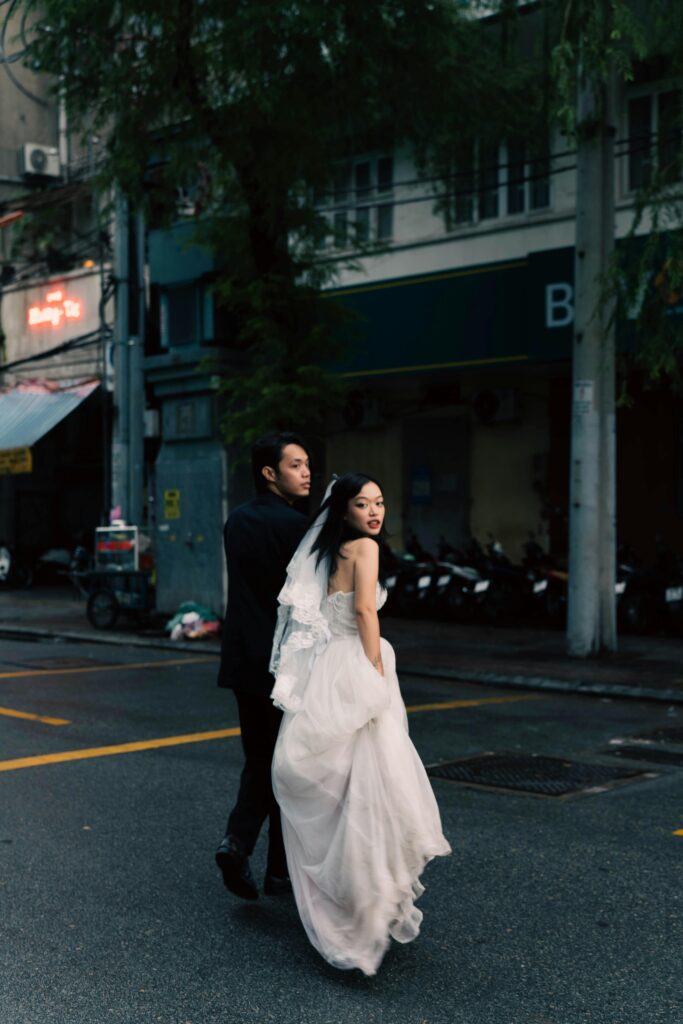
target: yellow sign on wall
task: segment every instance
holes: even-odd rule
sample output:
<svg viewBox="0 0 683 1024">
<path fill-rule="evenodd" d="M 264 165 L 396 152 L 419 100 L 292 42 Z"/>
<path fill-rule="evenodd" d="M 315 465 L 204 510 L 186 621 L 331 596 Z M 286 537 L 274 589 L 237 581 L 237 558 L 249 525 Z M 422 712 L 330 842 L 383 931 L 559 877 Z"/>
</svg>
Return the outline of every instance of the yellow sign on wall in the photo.
<svg viewBox="0 0 683 1024">
<path fill-rule="evenodd" d="M 180 495 L 181 493 L 179 489 L 168 489 L 164 491 L 164 518 L 168 520 L 178 519 L 181 517 L 180 506 Z"/>
<path fill-rule="evenodd" d="M 27 447 L 12 449 L 0 451 L 0 475 L 31 473 L 33 469 L 32 454 L 31 449 Z"/>
</svg>

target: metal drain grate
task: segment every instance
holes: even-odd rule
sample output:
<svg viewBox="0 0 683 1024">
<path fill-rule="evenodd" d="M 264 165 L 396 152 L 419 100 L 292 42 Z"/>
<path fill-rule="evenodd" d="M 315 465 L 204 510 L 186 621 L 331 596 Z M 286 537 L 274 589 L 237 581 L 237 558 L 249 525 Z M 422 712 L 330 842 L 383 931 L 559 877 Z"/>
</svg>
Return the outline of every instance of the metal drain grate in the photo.
<svg viewBox="0 0 683 1024">
<path fill-rule="evenodd" d="M 427 772 L 431 777 L 473 786 L 538 796 L 560 798 L 581 793 L 602 791 L 621 782 L 632 781 L 646 776 L 638 770 L 608 765 L 586 763 L 538 755 L 489 752 L 466 759 L 427 766 Z"/>
<path fill-rule="evenodd" d="M 642 746 L 631 747 L 627 746 L 614 746 L 603 752 L 610 755 L 631 760 L 649 762 L 672 765 L 683 765 L 683 751 L 677 752 L 658 748 Z"/>
</svg>

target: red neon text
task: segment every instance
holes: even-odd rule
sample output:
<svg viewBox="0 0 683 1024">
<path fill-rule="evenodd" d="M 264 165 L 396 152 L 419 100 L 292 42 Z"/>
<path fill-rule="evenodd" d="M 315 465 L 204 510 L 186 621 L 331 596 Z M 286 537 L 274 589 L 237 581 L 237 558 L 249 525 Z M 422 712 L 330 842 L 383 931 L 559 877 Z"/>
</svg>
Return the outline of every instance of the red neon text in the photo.
<svg viewBox="0 0 683 1024">
<path fill-rule="evenodd" d="M 37 304 L 29 307 L 27 314 L 28 326 L 32 328 L 47 326 L 57 329 L 66 321 L 80 320 L 83 315 L 83 306 L 81 301 L 73 298 L 66 297 L 62 288 L 47 292 L 45 299 L 45 304 Z"/>
</svg>

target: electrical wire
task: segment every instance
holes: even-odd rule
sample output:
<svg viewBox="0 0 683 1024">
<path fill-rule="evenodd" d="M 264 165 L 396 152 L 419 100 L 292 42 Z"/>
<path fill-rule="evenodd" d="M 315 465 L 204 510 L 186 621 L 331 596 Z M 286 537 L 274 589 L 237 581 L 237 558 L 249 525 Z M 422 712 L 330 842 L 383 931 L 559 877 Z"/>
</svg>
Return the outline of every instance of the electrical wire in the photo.
<svg viewBox="0 0 683 1024">
<path fill-rule="evenodd" d="M 44 361 L 65 352 L 85 348 L 102 343 L 107 340 L 107 335 L 111 336 L 113 332 L 97 328 L 96 330 L 70 340 L 43 352 L 33 354 L 0 366 L 0 373 L 7 372 L 17 367 Z"/>
</svg>

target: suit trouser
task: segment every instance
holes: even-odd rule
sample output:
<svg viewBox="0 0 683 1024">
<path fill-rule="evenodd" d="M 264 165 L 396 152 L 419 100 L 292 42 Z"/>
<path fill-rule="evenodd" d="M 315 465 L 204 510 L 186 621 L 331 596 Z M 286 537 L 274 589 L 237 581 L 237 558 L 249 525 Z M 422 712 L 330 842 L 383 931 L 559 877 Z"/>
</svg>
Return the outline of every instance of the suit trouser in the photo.
<svg viewBox="0 0 683 1024">
<path fill-rule="evenodd" d="M 273 794 L 271 772 L 273 754 L 282 716 L 282 712 L 274 706 L 269 697 L 234 691 L 238 706 L 242 742 L 245 758 L 236 804 L 229 815 L 226 833 L 241 841 L 248 856 L 252 852 L 265 819 L 269 818 L 267 871 L 280 876 L 287 875 L 286 858 L 283 842 L 279 808 Z"/>
</svg>

